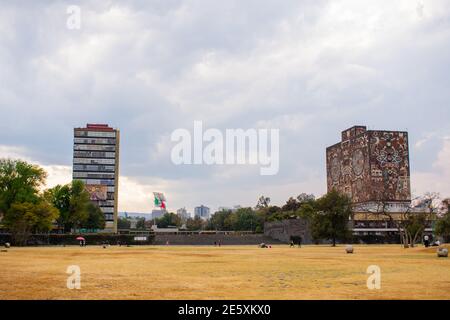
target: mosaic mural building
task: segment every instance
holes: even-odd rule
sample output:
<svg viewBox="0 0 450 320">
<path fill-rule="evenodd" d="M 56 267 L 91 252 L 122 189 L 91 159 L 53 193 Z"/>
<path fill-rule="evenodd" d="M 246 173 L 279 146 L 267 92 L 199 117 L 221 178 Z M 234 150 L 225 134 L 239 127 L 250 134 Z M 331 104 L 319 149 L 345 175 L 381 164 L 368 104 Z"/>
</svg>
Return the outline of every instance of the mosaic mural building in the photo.
<svg viewBox="0 0 450 320">
<path fill-rule="evenodd" d="M 380 232 L 397 230 L 385 222 L 378 221 L 377 215 L 373 214 L 380 202 L 385 203 L 391 212 L 401 212 L 410 206 L 411 202 L 410 170 L 408 132 L 399 131 L 367 130 L 366 126 L 355 126 L 342 132 L 340 142 L 326 149 L 327 183 L 328 191 L 335 189 L 349 196 L 354 206 L 354 214 L 353 221 L 354 231 L 369 231 Z"/>
<path fill-rule="evenodd" d="M 342 132 L 342 141 L 328 148 L 326 152 L 327 164 L 327 179 L 328 191 L 335 189 L 346 194 L 351 198 L 353 203 L 359 203 L 371 201 L 390 201 L 411 202 L 409 153 L 407 132 L 393 131 L 380 131 L 368 130 L 363 126 L 356 126 Z"/>
</svg>

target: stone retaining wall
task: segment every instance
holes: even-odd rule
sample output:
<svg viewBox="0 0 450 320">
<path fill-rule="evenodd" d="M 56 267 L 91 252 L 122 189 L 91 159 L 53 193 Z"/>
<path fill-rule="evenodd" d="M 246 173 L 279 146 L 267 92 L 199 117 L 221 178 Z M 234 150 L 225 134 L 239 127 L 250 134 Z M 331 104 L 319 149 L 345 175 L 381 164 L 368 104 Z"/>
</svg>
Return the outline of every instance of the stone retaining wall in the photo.
<svg viewBox="0 0 450 320">
<path fill-rule="evenodd" d="M 261 243 L 274 244 L 279 244 L 280 242 L 265 236 L 262 234 L 155 234 L 154 244 L 159 245 L 165 245 L 167 242 L 171 245 L 214 245 L 214 242 L 221 242 L 222 245 L 256 245 Z"/>
<path fill-rule="evenodd" d="M 271 222 L 266 222 L 264 226 L 264 235 L 273 239 L 280 241 L 284 243 L 288 243 L 291 241 L 291 237 L 301 237 L 302 241 L 301 240 L 302 244 L 309 244 L 313 243 L 312 238 L 310 231 L 309 222 L 305 219 L 288 219 L 284 220 Z"/>
</svg>

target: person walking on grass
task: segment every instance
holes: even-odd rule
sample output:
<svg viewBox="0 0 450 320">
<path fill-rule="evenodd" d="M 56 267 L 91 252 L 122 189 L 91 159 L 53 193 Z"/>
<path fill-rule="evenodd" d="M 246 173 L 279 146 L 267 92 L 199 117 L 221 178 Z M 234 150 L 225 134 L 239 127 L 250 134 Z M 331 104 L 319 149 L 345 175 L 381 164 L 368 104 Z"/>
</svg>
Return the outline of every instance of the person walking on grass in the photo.
<svg viewBox="0 0 450 320">
<path fill-rule="evenodd" d="M 428 249 L 429 245 L 429 237 L 430 236 L 426 235 L 424 237 L 424 243 L 425 247 L 427 247 Z"/>
</svg>

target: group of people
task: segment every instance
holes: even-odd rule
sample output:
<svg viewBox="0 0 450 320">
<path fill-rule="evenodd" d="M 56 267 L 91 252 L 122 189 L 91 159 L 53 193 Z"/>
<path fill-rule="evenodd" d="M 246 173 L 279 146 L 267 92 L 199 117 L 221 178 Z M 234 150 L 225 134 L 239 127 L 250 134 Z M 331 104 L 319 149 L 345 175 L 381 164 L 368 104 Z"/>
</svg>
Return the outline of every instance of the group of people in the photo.
<svg viewBox="0 0 450 320">
<path fill-rule="evenodd" d="M 222 247 L 221 246 L 221 241 L 220 240 L 218 241 L 214 241 L 214 246 Z"/>
<path fill-rule="evenodd" d="M 440 244 L 441 244 L 439 240 L 437 240 L 433 242 L 432 241 L 432 236 L 426 235 L 424 235 L 423 240 L 424 246 L 426 247 L 430 247 L 430 245 L 433 246 L 440 246 Z"/>
</svg>

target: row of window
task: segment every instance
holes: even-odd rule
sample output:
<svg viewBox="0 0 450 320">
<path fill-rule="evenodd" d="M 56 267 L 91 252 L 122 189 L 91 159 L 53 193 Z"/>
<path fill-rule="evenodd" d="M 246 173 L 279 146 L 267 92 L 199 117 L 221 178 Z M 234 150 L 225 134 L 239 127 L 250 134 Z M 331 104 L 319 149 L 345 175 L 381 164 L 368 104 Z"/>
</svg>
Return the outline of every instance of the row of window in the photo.
<svg viewBox="0 0 450 320">
<path fill-rule="evenodd" d="M 74 158 L 73 163 L 76 164 L 81 164 L 106 165 L 115 165 L 115 159 L 97 159 L 79 158 Z"/>
<path fill-rule="evenodd" d="M 115 158 L 115 152 L 110 152 L 92 151 L 74 151 L 74 157 L 79 157 L 98 158 Z"/>
<path fill-rule="evenodd" d="M 102 179 L 77 179 L 81 181 L 82 181 L 87 185 L 101 185 L 114 186 L 114 180 Z"/>
<path fill-rule="evenodd" d="M 101 172 L 105 172 L 109 171 L 110 172 L 114 172 L 115 170 L 115 166 L 99 165 L 74 165 L 73 168 L 74 171 L 88 171 Z"/>
<path fill-rule="evenodd" d="M 96 204 L 100 207 L 114 207 L 115 203 L 114 200 L 102 200 L 100 201 L 95 201 Z"/>
<path fill-rule="evenodd" d="M 74 143 L 77 144 L 98 144 L 115 145 L 116 143 L 116 139 L 98 138 L 88 138 L 90 139 L 84 138 L 74 138 Z"/>
<path fill-rule="evenodd" d="M 112 214 L 105 214 L 104 217 L 105 217 L 105 221 L 114 221 L 114 215 Z"/>
<path fill-rule="evenodd" d="M 74 146 L 74 150 L 83 150 L 102 151 L 115 151 L 115 146 L 107 145 L 93 145 L 91 144 L 87 145 L 79 144 L 75 144 Z"/>
<path fill-rule="evenodd" d="M 101 179 L 113 179 L 115 178 L 115 174 L 113 173 L 105 173 L 87 172 L 74 172 L 73 174 L 73 178 L 75 179 L 82 178 Z"/>
<path fill-rule="evenodd" d="M 74 133 L 75 137 L 93 137 L 110 138 L 114 138 L 116 137 L 116 133 L 112 131 L 113 132 L 95 131 L 87 131 L 76 130 Z"/>
<path fill-rule="evenodd" d="M 114 208 L 112 207 L 100 207 L 101 211 L 104 213 L 114 213 Z"/>
</svg>

